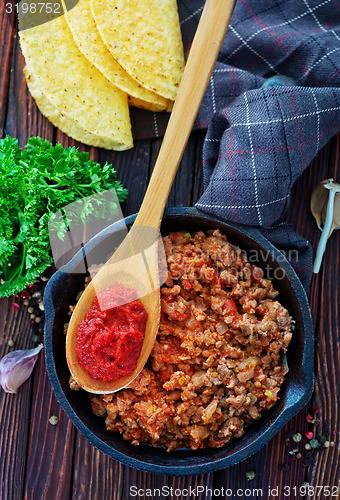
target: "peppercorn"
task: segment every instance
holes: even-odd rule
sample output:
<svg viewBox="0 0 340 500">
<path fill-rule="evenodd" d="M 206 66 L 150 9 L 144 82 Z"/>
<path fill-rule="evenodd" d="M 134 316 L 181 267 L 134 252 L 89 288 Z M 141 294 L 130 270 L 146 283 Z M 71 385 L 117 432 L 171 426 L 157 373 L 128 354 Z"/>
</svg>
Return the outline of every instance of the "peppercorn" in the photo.
<svg viewBox="0 0 340 500">
<path fill-rule="evenodd" d="M 290 464 L 288 463 L 283 463 L 281 467 L 282 471 L 287 472 L 290 470 Z"/>
<path fill-rule="evenodd" d="M 52 415 L 49 419 L 50 424 L 53 425 L 57 425 L 59 421 L 58 417 L 56 415 Z"/>
<path fill-rule="evenodd" d="M 292 438 L 295 443 L 296 441 L 296 443 L 301 441 L 302 437 L 303 436 L 299 433 L 295 433 Z"/>
<path fill-rule="evenodd" d="M 313 449 L 315 449 L 319 447 L 319 441 L 316 439 L 311 439 L 310 444 Z"/>
<path fill-rule="evenodd" d="M 247 471 L 246 474 L 246 479 L 249 481 L 254 479 L 256 475 L 255 471 L 253 470 L 249 470 L 251 471 Z"/>
</svg>

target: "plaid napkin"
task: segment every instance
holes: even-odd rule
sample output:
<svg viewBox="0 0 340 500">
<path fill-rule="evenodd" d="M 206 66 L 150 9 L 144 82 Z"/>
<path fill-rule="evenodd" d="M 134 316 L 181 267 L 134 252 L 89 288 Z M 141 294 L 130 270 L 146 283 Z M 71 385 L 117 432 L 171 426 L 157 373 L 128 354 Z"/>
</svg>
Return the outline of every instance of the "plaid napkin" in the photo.
<svg viewBox="0 0 340 500">
<path fill-rule="evenodd" d="M 283 218 L 293 184 L 320 150 L 340 128 L 340 0 L 238 0 L 231 23 L 196 121 L 195 128 L 208 128 L 203 151 L 203 161 L 205 190 L 196 207 L 224 218 L 230 221 L 259 227 L 264 235 L 289 256 L 289 250 L 299 250 L 290 254 L 298 257 L 291 261 L 304 285 L 308 288 L 312 274 L 312 252 L 310 244 L 294 232 Z M 135 138 L 161 136 L 164 132 L 167 120 L 166 113 L 156 114 L 136 110 L 132 116 Z M 188 51 L 204 5 L 204 0 L 178 0 L 185 50 Z"/>
</svg>

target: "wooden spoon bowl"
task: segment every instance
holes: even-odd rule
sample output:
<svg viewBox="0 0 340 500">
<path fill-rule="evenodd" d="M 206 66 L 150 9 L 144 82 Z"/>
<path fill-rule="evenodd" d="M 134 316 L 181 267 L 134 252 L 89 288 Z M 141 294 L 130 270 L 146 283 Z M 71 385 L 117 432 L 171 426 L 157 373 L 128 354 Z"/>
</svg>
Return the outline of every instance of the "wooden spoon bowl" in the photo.
<svg viewBox="0 0 340 500">
<path fill-rule="evenodd" d="M 145 264 L 145 256 L 153 263 L 158 264 L 159 249 L 158 238 L 159 231 L 154 228 L 141 227 L 134 225 L 118 249 L 106 263 L 104 267 L 89 284 L 77 303 L 69 323 L 66 344 L 66 356 L 71 373 L 81 387 L 91 393 L 101 394 L 116 391 L 128 385 L 138 374 L 146 362 L 151 352 L 149 339 L 154 338 L 154 331 L 158 326 L 160 311 L 159 279 L 158 266 L 154 265 L 150 270 Z M 104 288 L 120 285 L 136 290 L 137 297 L 140 301 L 148 314 L 144 340 L 138 362 L 136 367 L 130 375 L 121 377 L 117 380 L 108 382 L 98 379 L 93 379 L 87 371 L 79 364 L 76 354 L 77 325 L 84 319 L 89 307 Z"/>
</svg>

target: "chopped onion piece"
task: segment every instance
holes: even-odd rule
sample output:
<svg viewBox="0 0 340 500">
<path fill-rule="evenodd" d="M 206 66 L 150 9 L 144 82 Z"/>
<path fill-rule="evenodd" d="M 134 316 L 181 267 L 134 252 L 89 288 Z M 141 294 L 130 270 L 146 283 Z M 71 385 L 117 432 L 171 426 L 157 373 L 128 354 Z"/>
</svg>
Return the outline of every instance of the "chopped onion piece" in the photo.
<svg viewBox="0 0 340 500">
<path fill-rule="evenodd" d="M 220 323 L 217 327 L 217 332 L 220 334 L 222 334 L 226 332 L 227 331 L 227 327 L 225 323 Z"/>
</svg>

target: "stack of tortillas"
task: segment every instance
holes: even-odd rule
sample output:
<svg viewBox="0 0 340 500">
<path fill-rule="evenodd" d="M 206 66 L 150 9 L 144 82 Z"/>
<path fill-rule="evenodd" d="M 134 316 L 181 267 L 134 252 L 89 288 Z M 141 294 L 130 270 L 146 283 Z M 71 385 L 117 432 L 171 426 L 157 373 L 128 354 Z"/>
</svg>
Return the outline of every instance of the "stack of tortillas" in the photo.
<svg viewBox="0 0 340 500">
<path fill-rule="evenodd" d="M 128 104 L 154 111 L 170 111 L 178 89 L 184 67 L 183 47 L 176 0 L 81 0 L 74 6 L 68 5 L 68 0 L 43 4 L 46 8 L 41 8 L 41 13 L 19 12 L 20 44 L 26 61 L 25 74 L 29 90 L 41 112 L 58 128 L 73 138 L 88 145 L 117 150 L 125 150 L 133 146 Z M 47 11 L 47 6 L 52 6 L 53 12 Z"/>
</svg>

